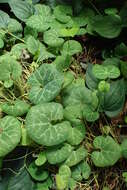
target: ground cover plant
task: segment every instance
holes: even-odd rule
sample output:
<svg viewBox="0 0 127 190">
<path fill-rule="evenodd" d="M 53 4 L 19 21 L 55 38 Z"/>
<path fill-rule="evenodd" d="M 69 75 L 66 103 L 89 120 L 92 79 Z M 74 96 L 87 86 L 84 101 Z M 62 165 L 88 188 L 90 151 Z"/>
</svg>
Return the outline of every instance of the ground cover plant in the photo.
<svg viewBox="0 0 127 190">
<path fill-rule="evenodd" d="M 0 190 L 66 190 L 123 190 L 127 188 L 127 170 L 126 166 L 127 152 L 127 118 L 126 114 L 127 110 L 126 98 L 127 92 L 127 43 L 126 39 L 127 25 L 126 21 L 127 17 L 127 6 L 126 2 L 122 1 L 118 3 L 105 1 L 93 1 L 77 0 L 73 1 L 51 0 L 44 1 L 34 0 L 1 0 L 0 3 L 0 105 Z"/>
</svg>

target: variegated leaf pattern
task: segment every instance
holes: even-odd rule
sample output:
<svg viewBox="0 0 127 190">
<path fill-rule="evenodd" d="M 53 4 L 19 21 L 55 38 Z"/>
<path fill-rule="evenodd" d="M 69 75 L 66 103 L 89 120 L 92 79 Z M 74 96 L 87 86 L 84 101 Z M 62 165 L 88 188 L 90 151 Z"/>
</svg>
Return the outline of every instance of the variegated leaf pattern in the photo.
<svg viewBox="0 0 127 190">
<path fill-rule="evenodd" d="M 45 102 L 49 102 L 53 100 L 59 93 L 61 91 L 62 85 L 64 81 L 64 79 L 63 74 L 56 70 L 56 68 L 54 65 L 44 64 L 43 64 L 31 75 L 28 81 L 29 85 L 30 83 L 31 89 L 29 94 L 29 98 L 32 103 L 37 104 Z"/>
<path fill-rule="evenodd" d="M 62 147 L 60 146 L 49 149 L 47 149 L 46 154 L 47 159 L 50 164 L 56 164 L 61 163 L 68 158 L 71 153 L 72 152 L 74 148 L 70 145 L 66 143 L 66 145 L 65 143 Z"/>
<path fill-rule="evenodd" d="M 18 144 L 20 142 L 21 134 L 21 124 L 15 117 L 11 116 L 6 116 L 0 120 L 0 157 L 3 157 L 13 150 Z"/>
<path fill-rule="evenodd" d="M 52 102 L 53 103 L 46 103 L 38 105 L 32 107 L 28 113 L 26 119 L 26 126 L 28 133 L 28 134 L 33 140 L 39 144 L 47 146 L 50 146 L 57 145 L 67 140 L 69 132 L 70 132 L 71 125 L 70 124 L 68 121 L 61 121 L 63 118 L 63 108 L 61 104 Z"/>
</svg>

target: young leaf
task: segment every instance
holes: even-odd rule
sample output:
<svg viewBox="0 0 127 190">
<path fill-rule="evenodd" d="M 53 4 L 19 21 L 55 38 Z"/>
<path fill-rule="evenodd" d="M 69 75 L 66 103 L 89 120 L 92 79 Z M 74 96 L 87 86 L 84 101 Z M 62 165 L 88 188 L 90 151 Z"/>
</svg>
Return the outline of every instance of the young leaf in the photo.
<svg viewBox="0 0 127 190">
<path fill-rule="evenodd" d="M 94 151 L 91 156 L 92 156 L 92 160 L 95 165 L 95 166 L 100 167 L 106 167 L 114 165 L 120 158 L 121 156 L 121 148 L 118 143 L 115 142 L 113 138 L 109 136 L 105 137 L 101 136 L 99 136 L 95 138 L 93 143 L 95 148 L 96 149 L 100 149 L 100 151 Z"/>
<path fill-rule="evenodd" d="M 53 103 L 48 103 L 37 105 L 32 107 L 28 113 L 26 119 L 26 127 L 28 134 L 31 138 L 32 139 L 39 144 L 47 146 L 50 146 L 57 145 L 66 141 L 68 137 L 69 132 L 71 127 L 70 123 L 67 121 L 61 121 L 63 118 L 63 109 L 61 105 L 61 104 L 56 103 L 52 102 Z M 38 114 L 38 118 L 37 116 Z"/>
<path fill-rule="evenodd" d="M 94 76 L 98 79 L 99 79 L 103 80 L 109 78 L 114 79 L 119 77 L 120 75 L 120 71 L 116 66 L 112 65 L 108 65 L 104 66 L 104 65 L 95 64 L 93 67 L 93 71 L 92 69 Z"/>
<path fill-rule="evenodd" d="M 82 52 L 82 47 L 80 43 L 74 40 L 69 40 L 65 42 L 61 51 L 62 54 L 65 55 L 66 55 L 66 54 L 71 56 L 78 53 Z"/>
<path fill-rule="evenodd" d="M 32 178 L 37 181 L 43 181 L 47 179 L 49 175 L 48 171 L 46 169 L 45 171 L 43 167 L 37 167 L 33 161 L 29 166 L 28 169 L 28 171 Z"/>
<path fill-rule="evenodd" d="M 21 124 L 17 119 L 12 116 L 5 116 L 4 118 L 0 119 L 0 146 L 1 144 L 0 149 L 0 157 L 3 157 L 13 150 L 18 144 L 20 142 L 21 134 Z"/>
<path fill-rule="evenodd" d="M 71 177 L 71 172 L 70 168 L 66 165 L 62 165 L 59 169 L 59 172 L 56 176 L 56 182 L 57 188 L 58 190 L 62 190 L 66 188 L 67 187 L 69 182 L 69 178 Z"/>
<path fill-rule="evenodd" d="M 37 159 L 35 161 L 36 166 L 42 166 L 47 160 L 45 152 L 40 152 Z"/>
<path fill-rule="evenodd" d="M 84 118 L 89 122 L 93 122 L 97 120 L 98 118 L 99 120 L 99 113 L 95 111 L 93 111 L 93 110 L 88 107 L 90 106 L 84 106 L 83 113 Z"/>
<path fill-rule="evenodd" d="M 3 112 L 9 115 L 16 116 L 14 117 L 21 116 L 27 113 L 30 107 L 31 106 L 27 103 L 21 100 L 17 99 L 17 100 L 11 103 L 6 103 L 6 102 L 4 103 L 0 106 Z"/>
<path fill-rule="evenodd" d="M 84 179 L 88 179 L 91 173 L 91 169 L 88 163 L 84 161 L 82 161 L 82 162 L 72 168 L 72 178 L 77 181 L 82 181 Z"/>
</svg>

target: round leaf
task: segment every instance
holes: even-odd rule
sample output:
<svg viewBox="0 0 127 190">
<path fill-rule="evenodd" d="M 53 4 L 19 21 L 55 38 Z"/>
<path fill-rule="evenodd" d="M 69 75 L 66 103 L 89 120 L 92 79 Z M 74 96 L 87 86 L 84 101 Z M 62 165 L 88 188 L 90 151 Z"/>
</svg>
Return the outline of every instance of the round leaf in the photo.
<svg viewBox="0 0 127 190">
<path fill-rule="evenodd" d="M 52 101 L 59 93 L 62 87 L 64 80 L 63 74 L 56 70 L 55 65 L 43 64 L 31 75 L 28 81 L 31 87 L 31 89 L 29 93 L 29 97 L 31 102 L 35 104 Z"/>
<path fill-rule="evenodd" d="M 120 158 L 121 156 L 121 147 L 115 142 L 113 138 L 109 136 L 105 137 L 101 136 L 99 136 L 95 138 L 93 143 L 95 148 L 98 149 L 100 149 L 100 151 L 94 151 L 91 156 L 92 156 L 92 160 L 95 165 L 95 166 L 100 167 L 106 167 L 114 165 Z"/>
</svg>

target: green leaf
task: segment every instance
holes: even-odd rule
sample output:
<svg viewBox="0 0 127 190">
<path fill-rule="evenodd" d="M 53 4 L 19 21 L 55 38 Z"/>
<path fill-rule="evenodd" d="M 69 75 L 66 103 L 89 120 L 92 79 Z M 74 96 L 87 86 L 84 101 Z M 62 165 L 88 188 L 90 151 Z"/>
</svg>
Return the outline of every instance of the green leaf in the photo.
<svg viewBox="0 0 127 190">
<path fill-rule="evenodd" d="M 14 82 L 13 84 L 13 80 L 9 79 L 9 80 L 4 81 L 4 86 L 5 88 L 9 88 L 13 86 Z"/>
<path fill-rule="evenodd" d="M 17 100 L 10 103 L 6 103 L 6 102 L 4 103 L 0 106 L 3 112 L 9 115 L 16 116 L 14 117 L 21 116 L 22 116 L 27 113 L 30 107 L 31 106 L 27 103 L 21 100 L 17 99 Z"/>
<path fill-rule="evenodd" d="M 61 143 L 66 141 L 68 137 L 69 132 L 71 127 L 70 123 L 67 121 L 62 121 L 63 117 L 63 109 L 61 105 L 62 104 L 55 103 L 51 102 L 53 103 L 48 103 L 37 105 L 32 107 L 28 113 L 26 119 L 26 126 L 28 134 L 31 138 L 32 139 L 39 144 L 47 146 L 51 146 L 60 144 Z M 38 130 L 35 129 L 39 128 L 38 129 Z"/>
<path fill-rule="evenodd" d="M 26 44 L 28 50 L 31 54 L 35 55 L 39 48 L 39 41 L 34 38 L 33 36 L 29 36 L 27 39 Z"/>
<path fill-rule="evenodd" d="M 51 29 L 47 31 L 44 33 L 44 34 L 43 38 L 45 43 L 50 46 L 53 47 L 59 47 L 64 43 L 64 39 L 58 36 L 60 36 L 60 35 L 57 31 L 56 29 Z"/>
<path fill-rule="evenodd" d="M 105 14 L 110 15 L 116 15 L 118 13 L 118 9 L 116 8 L 108 8 L 104 10 Z"/>
<path fill-rule="evenodd" d="M 22 190 L 20 189 L 25 190 L 29 190 L 29 189 L 33 190 L 35 189 L 34 184 L 31 179 L 29 175 L 25 169 L 21 170 L 18 174 L 13 177 L 10 178 L 9 183 L 7 188 L 10 190 L 15 190 L 13 189 L 18 190 Z"/>
<path fill-rule="evenodd" d="M 110 89 L 110 83 L 109 83 L 105 81 L 100 81 L 98 85 L 98 90 L 101 92 L 108 92 Z"/>
<path fill-rule="evenodd" d="M 4 46 L 4 42 L 2 38 L 0 38 L 0 48 L 1 50 Z"/>
<path fill-rule="evenodd" d="M 103 62 L 103 66 L 113 65 L 117 67 L 119 67 L 120 61 L 120 59 L 116 57 L 111 57 L 113 58 L 106 58 Z"/>
<path fill-rule="evenodd" d="M 73 82 L 74 78 L 74 73 L 72 71 L 68 71 L 64 73 L 64 81 L 63 88 L 65 88 L 71 84 Z"/>
<path fill-rule="evenodd" d="M 26 45 L 23 43 L 17 43 L 19 44 L 14 44 L 16 45 L 12 46 L 11 51 L 12 52 L 10 52 L 12 56 L 16 59 L 20 59 L 23 52 L 23 50 L 27 49 L 26 48 Z"/>
<path fill-rule="evenodd" d="M 104 65 L 95 64 L 93 67 L 93 71 L 92 69 L 94 76 L 98 79 L 99 79 L 103 80 L 109 78 L 114 79 L 119 77 L 120 75 L 120 71 L 116 66 L 112 65 L 108 65 L 104 66 Z"/>
<path fill-rule="evenodd" d="M 69 182 L 69 178 L 71 177 L 71 172 L 70 168 L 66 165 L 63 165 L 59 168 L 59 172 L 56 176 L 56 181 L 57 189 L 59 190 L 63 190 L 67 187 Z"/>
<path fill-rule="evenodd" d="M 21 24 L 15 19 L 10 19 L 9 23 L 8 24 L 8 31 L 12 33 L 19 34 L 17 33 L 22 33 L 23 29 Z"/>
<path fill-rule="evenodd" d="M 46 170 L 42 167 L 37 167 L 35 164 L 35 162 L 33 162 L 29 165 L 28 170 L 28 171 L 32 178 L 37 181 L 43 181 L 47 179 L 49 175 L 48 171 Z"/>
<path fill-rule="evenodd" d="M 127 139 L 124 139 L 121 145 L 122 153 L 123 157 L 127 159 Z"/>
<path fill-rule="evenodd" d="M 89 177 L 91 173 L 91 169 L 88 163 L 84 161 L 82 161 L 82 162 L 72 168 L 72 178 L 77 181 L 82 181 L 83 179 L 87 180 Z"/>
<path fill-rule="evenodd" d="M 124 78 L 127 79 L 127 62 L 123 61 L 120 61 L 120 64 L 121 72 Z"/>
<path fill-rule="evenodd" d="M 37 159 L 35 161 L 36 166 L 42 166 L 47 160 L 45 152 L 40 152 Z"/>
<path fill-rule="evenodd" d="M 87 67 L 85 80 L 86 84 L 87 85 L 89 89 L 97 89 L 99 81 L 99 79 L 97 79 L 94 75 L 92 71 L 93 69 L 93 65 L 92 64 L 88 64 L 88 67 Z"/>
<path fill-rule="evenodd" d="M 44 4 L 36 4 L 35 7 L 35 14 L 40 15 L 42 15 L 44 17 L 50 17 L 51 15 L 51 8 L 48 6 Z"/>
<path fill-rule="evenodd" d="M 63 55 L 65 56 L 61 55 L 62 56 L 57 56 L 54 62 L 52 63 L 55 64 L 56 68 L 60 71 L 62 71 L 69 68 L 69 67 L 71 63 L 71 56 L 65 55 L 67 56 Z"/>
<path fill-rule="evenodd" d="M 0 28 L 5 29 L 7 28 L 8 24 L 9 24 L 10 18 L 8 14 L 1 10 L 0 11 Z"/>
<path fill-rule="evenodd" d="M 92 160 L 95 165 L 95 166 L 100 167 L 105 167 L 112 166 L 120 159 L 121 155 L 121 148 L 118 143 L 115 142 L 113 138 L 109 136 L 105 137 L 101 136 L 99 136 L 95 138 L 93 143 L 95 148 L 96 149 L 100 149 L 100 151 L 94 151 L 91 156 L 92 158 Z"/>
<path fill-rule="evenodd" d="M 120 43 L 122 44 L 117 45 L 115 49 L 115 55 L 119 57 L 122 57 L 127 56 L 127 47 L 124 43 Z"/>
<path fill-rule="evenodd" d="M 34 9 L 33 5 L 27 2 L 28 1 L 17 0 L 19 1 L 15 0 L 10 0 L 9 3 L 10 6 L 12 11 L 15 15 L 16 17 L 22 21 L 26 21 L 30 16 L 34 14 Z"/>
<path fill-rule="evenodd" d="M 103 95 L 101 93 L 99 100 L 100 98 L 101 109 L 105 112 L 107 116 L 112 117 L 114 117 L 118 115 L 122 110 L 124 105 L 125 99 L 125 88 L 124 84 L 125 85 L 123 80 L 119 80 L 115 81 L 110 84 L 110 89 L 108 93 L 107 91 L 107 93 Z"/>
<path fill-rule="evenodd" d="M 73 27 L 70 29 L 65 29 L 67 28 L 60 29 L 60 31 L 59 32 L 61 37 L 73 37 L 78 33 L 79 29 L 78 27 Z"/>
<path fill-rule="evenodd" d="M 86 132 L 85 127 L 83 124 L 81 124 L 76 126 L 72 128 L 71 128 L 67 141 L 72 145 L 78 145 L 84 140 Z"/>
<path fill-rule="evenodd" d="M 4 118 L 0 119 L 0 146 L 1 144 L 0 149 L 0 157 L 3 157 L 9 153 L 17 146 L 20 141 L 21 135 L 21 124 L 17 119 L 12 116 L 5 116 Z"/>
<path fill-rule="evenodd" d="M 71 153 L 73 149 L 73 148 L 72 146 L 68 144 L 64 144 L 61 148 L 61 145 L 60 147 L 56 147 L 48 149 L 47 148 L 46 155 L 47 159 L 50 164 L 57 164 L 61 163 L 67 159 Z"/>
<path fill-rule="evenodd" d="M 28 20 L 27 18 L 26 24 L 27 26 L 37 31 L 38 32 L 43 32 L 47 30 L 50 26 L 50 24 L 52 21 L 53 20 L 48 18 L 50 17 L 45 17 L 41 15 L 35 15 L 31 16 Z"/>
<path fill-rule="evenodd" d="M 71 105 L 79 106 L 80 104 L 80 108 L 83 109 L 85 105 L 90 105 L 88 106 L 92 109 L 96 109 L 98 104 L 98 100 L 97 95 L 84 86 L 84 83 L 83 85 L 77 84 L 77 86 L 74 86 L 66 91 L 65 90 L 65 94 L 63 94 L 62 101 L 63 99 L 63 103 L 65 107 Z"/>
<path fill-rule="evenodd" d="M 76 150 L 72 151 L 72 153 L 71 154 L 65 162 L 65 164 L 69 166 L 70 167 L 74 166 L 80 162 L 84 159 L 85 159 L 85 158 L 87 155 L 87 150 L 82 146 Z"/>
<path fill-rule="evenodd" d="M 66 55 L 66 54 L 71 56 L 78 53 L 82 52 L 82 48 L 81 44 L 77 41 L 73 40 L 69 40 L 65 42 L 61 51 L 62 54 L 65 55 Z"/>
<path fill-rule="evenodd" d="M 99 119 L 99 113 L 97 111 L 93 111 L 90 107 L 89 109 L 89 106 L 84 106 L 83 113 L 84 118 L 89 122 L 93 122 Z"/>
<path fill-rule="evenodd" d="M 83 119 L 82 109 L 80 103 L 79 105 L 77 104 L 75 105 L 69 105 L 65 107 L 64 112 L 64 118 L 71 122 L 71 123 L 73 126 L 82 124 L 82 117 Z"/>
<path fill-rule="evenodd" d="M 62 73 L 61 73 L 58 71 L 56 69 L 54 65 L 44 64 L 43 64 L 31 75 L 28 81 L 29 85 L 30 83 L 31 89 L 29 95 L 30 101 L 35 104 L 52 101 L 59 93 L 62 87 L 62 86 L 64 79 Z"/>
<path fill-rule="evenodd" d="M 57 20 L 63 23 L 66 23 L 70 21 L 71 19 L 72 14 L 72 10 L 71 6 L 61 5 L 59 5 L 55 7 L 54 11 L 54 15 Z"/>
<path fill-rule="evenodd" d="M 109 39 L 118 37 L 122 29 L 122 23 L 121 18 L 117 15 L 112 15 L 104 16 L 98 15 L 94 17 L 91 22 L 92 24 L 92 29 L 96 32 L 101 36 L 106 38 L 110 38 Z"/>
<path fill-rule="evenodd" d="M 93 10 L 87 7 L 86 9 L 84 6 L 83 11 L 82 11 L 78 14 L 79 15 L 72 18 L 74 22 L 75 25 L 79 27 L 81 27 L 86 26 L 89 22 L 89 18 L 94 18 L 95 14 Z"/>
<path fill-rule="evenodd" d="M 49 177 L 45 182 L 41 183 L 37 183 L 37 189 L 35 190 L 49 190 L 49 188 L 52 188 L 53 182 L 51 178 Z"/>
<path fill-rule="evenodd" d="M 0 80 L 3 81 L 7 81 L 11 79 L 15 80 L 19 79 L 22 73 L 22 68 L 20 64 L 12 57 L 6 54 L 0 57 Z"/>
</svg>

